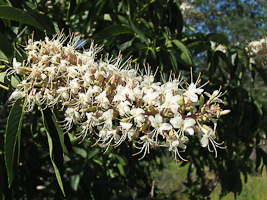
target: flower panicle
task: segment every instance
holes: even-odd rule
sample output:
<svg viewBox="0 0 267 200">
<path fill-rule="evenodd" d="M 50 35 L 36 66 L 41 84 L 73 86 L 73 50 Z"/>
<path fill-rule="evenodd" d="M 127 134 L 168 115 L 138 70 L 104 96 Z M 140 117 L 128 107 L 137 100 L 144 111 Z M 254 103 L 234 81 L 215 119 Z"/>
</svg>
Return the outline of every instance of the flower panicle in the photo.
<svg viewBox="0 0 267 200">
<path fill-rule="evenodd" d="M 44 109 L 50 107 L 64 112 L 64 118 L 60 123 L 60 127 L 66 132 L 70 131 L 74 125 L 80 126 L 80 131 L 76 135 L 82 142 L 87 138 L 93 138 L 100 147 L 104 148 L 105 154 L 111 146 L 115 148 L 125 142 L 133 141 L 135 148 L 139 150 L 135 155 L 141 154 L 140 161 L 149 153 L 151 148 L 166 147 L 173 153 L 176 161 L 180 160 L 187 161 L 179 153 L 185 151 L 188 137 L 196 134 L 200 135 L 201 146 L 210 148 L 209 144 L 213 145 L 217 157 L 216 147 L 221 147 L 219 143 L 215 142 L 215 133 L 218 118 L 230 112 L 229 110 L 222 110 L 219 105 L 224 102 L 220 99 L 225 93 L 220 92 L 221 88 L 211 94 L 204 92 L 203 88 L 208 82 L 198 86 L 201 81 L 200 74 L 194 83 L 193 78 L 193 73 L 191 68 L 191 83 L 183 85 L 183 78 L 180 73 L 177 78 L 171 72 L 167 80 L 162 72 L 160 76 L 166 80 L 162 82 L 155 82 L 157 69 L 154 73 L 149 65 L 144 66 L 145 75 L 143 74 L 138 64 L 131 66 L 131 57 L 123 61 L 121 51 L 116 58 L 110 57 L 97 59 L 97 55 L 104 47 L 96 45 L 91 41 L 90 49 L 82 53 L 76 49 L 81 45 L 80 37 L 73 34 L 66 36 L 62 32 L 57 34 L 51 39 L 46 36 L 44 41 L 34 41 L 33 37 L 29 39 L 25 49 L 27 60 L 21 64 L 14 57 L 12 69 L 8 69 L 7 75 L 20 74 L 24 78 L 10 97 L 11 103 L 17 99 L 24 98 L 25 111 L 31 112 L 36 105 Z M 206 133 L 202 130 L 206 123 L 213 123 L 212 133 Z M 206 102 L 203 93 L 209 98 Z"/>
</svg>

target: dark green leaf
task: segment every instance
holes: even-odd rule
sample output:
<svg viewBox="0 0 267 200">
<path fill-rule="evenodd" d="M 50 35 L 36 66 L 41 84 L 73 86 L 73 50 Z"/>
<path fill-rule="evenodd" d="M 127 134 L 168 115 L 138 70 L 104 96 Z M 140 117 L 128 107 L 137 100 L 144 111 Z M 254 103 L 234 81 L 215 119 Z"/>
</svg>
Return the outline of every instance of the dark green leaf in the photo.
<svg viewBox="0 0 267 200">
<path fill-rule="evenodd" d="M 74 189 L 72 190 L 77 191 L 80 181 L 80 177 L 81 178 L 79 174 L 75 174 L 77 175 L 72 175 L 70 178 L 70 186 Z"/>
<path fill-rule="evenodd" d="M 48 127 L 52 124 L 48 122 L 47 121 L 47 120 L 51 120 L 51 115 L 49 111 L 45 110 L 46 114 L 46 117 L 41 107 L 40 109 L 44 126 L 46 131 L 48 141 L 50 158 L 55 172 L 58 183 L 63 194 L 65 197 L 65 194 L 63 184 L 61 177 L 60 171 L 56 163 L 57 162 L 55 154 L 61 154 L 62 150 L 60 142 L 57 134 L 55 134 L 54 130 Z M 59 152 L 57 151 L 60 150 L 61 148 L 61 152 Z M 57 147 L 57 150 L 56 149 Z"/>
<path fill-rule="evenodd" d="M 4 1 L 0 0 L 0 5 L 7 5 Z"/>
<path fill-rule="evenodd" d="M 17 141 L 19 143 L 21 131 L 23 117 L 24 115 L 23 108 L 22 104 L 24 100 L 18 99 L 12 107 L 8 118 L 6 131 L 5 142 L 5 159 L 8 176 L 8 181 L 9 185 L 11 185 L 14 177 L 13 164 L 14 166 L 14 158 L 16 146 Z M 18 144 L 18 154 L 20 150 L 19 151 L 20 144 Z"/>
<path fill-rule="evenodd" d="M 31 16 L 25 12 L 19 9 L 13 7 L 7 6 L 0 6 L 0 18 L 2 18 L 16 21 L 24 23 L 32 26 L 37 28 L 41 30 L 43 30 L 42 26 Z"/>
<path fill-rule="evenodd" d="M 263 80 L 266 86 L 267 86 L 267 75 L 266 71 L 263 67 L 259 68 L 261 67 L 256 67 L 256 69 Z"/>
<path fill-rule="evenodd" d="M 132 29 L 129 26 L 121 24 L 116 24 L 118 25 L 112 25 L 105 28 L 99 32 L 94 35 L 95 40 L 102 40 L 106 38 L 119 35 L 124 34 L 134 34 Z"/>
<path fill-rule="evenodd" d="M 248 68 L 250 64 L 250 60 L 249 62 L 250 59 L 248 55 L 247 54 L 247 53 L 244 48 L 237 47 L 233 47 L 233 49 L 236 49 L 238 53 L 238 57 L 242 60 L 245 67 Z"/>
<path fill-rule="evenodd" d="M 81 155 L 84 159 L 85 158 L 87 157 L 87 153 L 84 149 L 77 147 L 73 147 L 73 151 L 77 154 Z"/>
<path fill-rule="evenodd" d="M 52 115 L 52 119 L 58 134 L 60 140 L 61 146 L 63 150 L 63 151 L 65 154 L 69 154 L 68 150 L 65 145 L 64 140 L 64 135 L 63 130 L 58 126 L 60 125 L 53 111 L 51 109 Z"/>
<path fill-rule="evenodd" d="M 99 0 L 94 6 L 94 8 L 93 8 L 91 13 L 89 15 L 89 20 L 87 24 L 87 32 L 89 32 L 93 23 L 94 23 L 98 15 L 102 9 L 106 2 L 105 0 Z"/>
<path fill-rule="evenodd" d="M 142 30 L 137 27 L 133 22 L 130 22 L 130 24 L 132 28 L 133 31 L 135 32 L 142 42 L 143 42 L 148 46 L 149 46 L 149 42 L 147 37 L 145 35 Z"/>
<path fill-rule="evenodd" d="M 7 38 L 0 32 L 0 39 L 1 43 L 0 48 L 0 60 L 7 62 L 9 62 L 10 63 L 12 59 L 14 50 L 13 46 L 11 44 Z M 1 8 L 0 10 L 0 16 L 1 14 Z"/>
<path fill-rule="evenodd" d="M 212 41 L 217 43 L 222 44 L 226 46 L 227 46 L 229 42 L 227 37 L 223 34 L 219 33 L 213 33 L 208 37 L 208 41 Z"/>
<path fill-rule="evenodd" d="M 181 60 L 182 62 L 189 66 L 193 66 L 194 64 L 193 59 L 191 53 L 185 45 L 181 42 L 177 40 L 173 40 L 172 43 L 174 43 L 179 50 L 181 51 L 181 56 L 180 54 Z"/>
</svg>

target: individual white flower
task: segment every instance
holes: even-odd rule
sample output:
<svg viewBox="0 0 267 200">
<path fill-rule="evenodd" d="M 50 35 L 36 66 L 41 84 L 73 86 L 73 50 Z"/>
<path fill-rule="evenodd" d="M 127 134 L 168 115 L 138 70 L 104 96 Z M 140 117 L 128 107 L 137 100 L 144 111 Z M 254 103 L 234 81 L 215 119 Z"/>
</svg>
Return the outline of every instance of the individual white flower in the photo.
<svg viewBox="0 0 267 200">
<path fill-rule="evenodd" d="M 215 151 L 215 159 L 217 156 L 217 151 L 216 147 L 218 148 L 225 149 L 226 147 L 219 146 L 224 144 L 224 142 L 220 143 L 218 143 L 215 141 L 216 135 L 215 136 L 215 131 L 213 130 L 209 127 L 204 125 L 204 126 L 199 125 L 200 128 L 198 134 L 199 134 L 200 142 L 202 147 L 208 147 L 208 150 L 211 152 Z M 212 146 L 214 150 L 211 150 L 210 147 L 210 142 Z"/>
<path fill-rule="evenodd" d="M 83 86 L 85 87 L 89 87 L 92 83 L 92 78 L 91 80 L 92 73 L 91 75 L 90 71 L 86 71 L 84 75 L 81 77 L 83 81 Z"/>
<path fill-rule="evenodd" d="M 66 60 L 62 60 L 61 58 L 60 63 L 58 66 L 57 71 L 59 73 L 65 72 L 67 68 L 67 67 L 69 64 L 70 63 Z"/>
<path fill-rule="evenodd" d="M 140 108 L 133 108 L 130 112 L 130 113 L 132 116 L 133 119 L 134 117 L 134 121 L 138 127 L 141 127 L 143 122 L 145 121 L 145 117 L 142 115 L 146 112 L 142 109 Z"/>
<path fill-rule="evenodd" d="M 77 134 L 76 133 L 77 138 L 78 138 L 82 137 L 82 141 L 80 141 L 80 143 L 85 139 L 88 133 L 92 133 L 93 129 L 93 127 L 97 125 L 98 123 L 98 122 L 97 118 L 93 116 L 95 114 L 91 112 L 87 113 L 86 112 L 86 116 L 87 120 L 84 122 L 80 124 L 80 126 L 82 129 L 82 131 Z"/>
<path fill-rule="evenodd" d="M 74 108 L 70 107 L 69 106 L 66 110 L 64 116 L 65 114 L 65 118 L 64 120 L 59 123 L 61 123 L 64 125 L 60 126 L 67 131 L 66 132 L 70 130 L 72 128 L 73 124 L 73 123 L 77 123 L 80 119 L 80 115 L 79 112 L 77 112 Z"/>
<path fill-rule="evenodd" d="M 56 94 L 57 92 L 61 98 L 61 102 L 62 100 L 63 102 L 67 100 L 69 100 L 70 96 L 69 92 L 69 88 L 67 87 L 60 87 L 60 88 L 56 90 Z"/>
<path fill-rule="evenodd" d="M 77 70 L 77 67 L 75 66 L 69 66 L 71 67 L 67 67 L 67 73 L 68 77 L 73 78 L 77 77 L 78 73 L 79 74 Z"/>
<path fill-rule="evenodd" d="M 127 87 L 126 94 L 127 94 L 129 99 L 133 101 L 135 101 L 137 99 L 141 99 L 142 97 L 142 92 L 139 87 L 139 85 L 138 85 L 133 89 L 131 89 Z"/>
<path fill-rule="evenodd" d="M 120 122 L 121 129 L 124 131 L 128 132 L 133 125 L 132 123 L 124 122 Z"/>
<path fill-rule="evenodd" d="M 129 101 L 122 101 L 124 102 L 120 102 L 117 106 L 118 109 L 121 116 L 124 116 L 125 114 L 128 115 L 130 114 L 130 107 L 128 107 L 132 105 L 131 104 Z"/>
<path fill-rule="evenodd" d="M 113 109 L 111 109 L 107 110 L 107 111 L 103 113 L 103 117 L 105 120 L 104 127 L 109 130 L 110 129 L 112 129 L 112 125 L 113 113 Z"/>
<path fill-rule="evenodd" d="M 212 91 L 214 92 L 211 94 L 207 92 L 205 92 L 203 93 L 209 97 L 209 103 L 222 103 L 224 102 L 220 99 L 218 99 L 226 93 L 226 90 L 224 93 L 220 92 L 221 88 L 220 86 L 219 90 Z"/>
<path fill-rule="evenodd" d="M 159 92 L 154 92 L 152 88 L 146 91 L 147 92 L 146 95 L 145 94 L 143 98 L 142 98 L 145 104 L 146 105 L 150 105 L 159 106 L 159 100 L 157 100 L 158 96 L 159 96 Z"/>
<path fill-rule="evenodd" d="M 157 142 L 158 138 L 158 134 L 162 135 L 164 137 L 163 131 L 165 130 L 169 130 L 173 128 L 172 127 L 169 123 L 163 123 L 163 117 L 159 114 L 158 113 L 155 117 L 151 116 L 149 116 L 149 119 L 151 123 L 152 127 L 154 127 L 154 130 L 150 133 L 153 133 L 152 138 L 153 140 L 155 136 L 156 138 L 155 140 L 157 144 L 158 140 Z"/>
<path fill-rule="evenodd" d="M 174 113 L 177 113 L 177 111 L 180 106 L 178 103 L 178 102 L 180 99 L 180 95 L 175 95 L 174 97 L 171 91 L 169 91 L 165 93 L 165 98 L 164 103 L 160 106 L 160 110 L 168 109 L 172 109 L 170 110 Z"/>
<path fill-rule="evenodd" d="M 205 90 L 203 89 L 197 88 L 195 83 L 191 83 L 187 89 L 184 93 L 183 96 L 184 94 L 186 102 L 190 101 L 195 102 L 199 101 L 198 100 L 198 95 L 196 94 L 200 94 Z"/>
<path fill-rule="evenodd" d="M 184 132 L 186 132 L 190 134 L 191 135 L 195 134 L 194 133 L 193 125 L 194 126 L 196 122 L 193 118 L 185 118 L 187 119 L 183 120 L 181 114 L 178 113 L 174 115 L 174 118 L 170 119 L 170 123 L 172 124 L 174 128 L 179 129 L 179 135 L 180 135 L 184 136 Z"/>
<path fill-rule="evenodd" d="M 72 80 L 71 80 L 69 84 L 71 91 L 73 94 L 77 94 L 80 88 L 80 83 L 77 81 L 80 81 L 76 78 Z"/>
<path fill-rule="evenodd" d="M 140 136 L 140 141 L 135 142 L 138 144 L 142 144 L 142 147 L 139 147 L 135 145 L 134 144 L 135 148 L 140 149 L 140 151 L 132 155 L 134 156 L 139 154 L 143 152 L 143 156 L 142 157 L 137 160 L 139 160 L 143 159 L 145 156 L 145 155 L 150 153 L 150 147 L 153 147 L 155 144 L 153 140 L 151 139 L 146 135 L 145 135 L 141 137 Z"/>
<path fill-rule="evenodd" d="M 119 146 L 121 143 L 125 141 L 128 136 L 129 141 L 130 140 L 131 140 L 133 132 L 131 131 L 129 131 L 133 124 L 131 123 L 129 123 L 125 122 L 127 123 L 120 122 L 121 132 L 122 130 L 122 135 L 121 135 L 119 140 L 114 144 L 115 147 Z"/>
<path fill-rule="evenodd" d="M 16 100 L 21 98 L 23 93 L 19 90 L 17 88 L 11 95 L 9 98 L 10 102 L 12 100 Z"/>
<path fill-rule="evenodd" d="M 97 101 L 104 109 L 108 109 L 108 108 L 110 104 L 109 100 L 106 96 L 106 91 L 104 91 L 98 95 L 95 99 L 96 99 L 96 103 Z"/>
<path fill-rule="evenodd" d="M 184 159 L 180 154 L 179 152 L 180 152 L 178 148 L 180 148 L 185 149 L 181 152 L 184 152 L 186 148 L 186 146 L 184 144 L 185 141 L 187 141 L 186 138 L 181 139 L 179 138 L 175 139 L 177 140 L 168 139 L 166 140 L 166 144 L 162 146 L 164 146 L 169 147 L 169 151 L 173 152 L 174 154 L 174 160 L 179 162 L 180 160 L 180 159 L 187 162 L 189 160 Z"/>
<path fill-rule="evenodd" d="M 116 89 L 116 94 L 113 98 L 113 101 L 116 102 L 121 101 L 125 101 L 126 99 L 127 88 L 123 87 L 122 85 L 118 85 Z"/>
<path fill-rule="evenodd" d="M 13 66 L 13 67 L 16 73 L 19 74 L 23 74 L 23 71 L 21 67 L 22 65 L 22 63 L 18 62 L 17 61 L 15 57 L 13 59 L 13 64 L 12 62 Z"/>
</svg>

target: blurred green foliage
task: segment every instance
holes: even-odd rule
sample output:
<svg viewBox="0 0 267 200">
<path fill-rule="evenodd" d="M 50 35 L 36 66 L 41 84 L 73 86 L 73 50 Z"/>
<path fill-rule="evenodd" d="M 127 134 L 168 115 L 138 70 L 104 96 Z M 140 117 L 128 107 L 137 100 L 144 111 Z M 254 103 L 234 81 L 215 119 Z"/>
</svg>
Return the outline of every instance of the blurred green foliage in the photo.
<svg viewBox="0 0 267 200">
<path fill-rule="evenodd" d="M 144 63 L 149 63 L 155 70 L 158 65 L 162 71 L 167 74 L 172 71 L 189 77 L 189 70 L 192 65 L 196 76 L 198 71 L 202 71 L 202 80 L 209 80 L 211 84 L 206 86 L 207 92 L 217 89 L 221 86 L 228 91 L 224 97 L 224 109 L 230 109 L 231 113 L 220 118 L 217 130 L 219 136 L 217 140 L 224 141 L 228 148 L 224 150 L 219 150 L 217 158 L 211 153 L 201 147 L 196 136 L 187 144 L 188 148 L 185 155 L 190 161 L 181 163 L 180 167 L 187 167 L 187 178 L 184 182 L 189 199 L 204 199 L 209 198 L 214 186 L 219 181 L 222 188 L 221 197 L 231 192 L 239 195 L 242 189 L 241 173 L 246 181 L 248 174 L 255 172 L 262 172 L 263 168 L 267 164 L 265 110 L 252 96 L 246 85 L 255 82 L 255 72 L 259 72 L 259 77 L 266 85 L 267 81 L 265 70 L 257 68 L 249 63 L 249 59 L 243 47 L 235 46 L 229 46 L 229 41 L 223 34 L 215 33 L 210 34 L 197 32 L 189 33 L 186 29 L 177 1 L 171 0 L 146 0 L 142 1 L 134 0 L 71 0 L 67 1 L 57 0 L 44 1 L 38 0 L 5 1 L 0 0 L 0 51 L 1 69 L 4 73 L 6 66 L 11 66 L 13 57 L 20 61 L 24 60 L 23 45 L 33 31 L 35 40 L 43 39 L 45 34 L 50 35 L 62 30 L 68 34 L 69 30 L 82 35 L 81 39 L 89 41 L 84 45 L 84 49 L 89 48 L 91 38 L 98 44 L 106 44 L 102 54 L 108 53 L 116 56 L 121 49 L 126 60 L 132 54 L 133 61 L 140 63 L 141 70 Z M 57 127 L 57 121 L 62 119 L 61 112 L 53 112 L 47 109 L 42 112 L 37 108 L 31 113 L 24 113 L 18 110 L 19 102 L 9 111 L 7 100 L 13 89 L 19 80 L 19 76 L 10 81 L 5 78 L 4 74 L 0 73 L 1 122 L 0 151 L 0 199 L 134 199 L 150 196 L 152 182 L 151 171 L 156 170 L 161 170 L 166 152 L 162 150 L 151 150 L 151 154 L 141 161 L 132 156 L 134 150 L 130 144 L 124 144 L 115 149 L 111 149 L 104 155 L 99 147 L 90 147 L 95 141 L 84 141 L 81 145 L 75 137 L 75 126 L 70 133 L 64 135 Z M 211 40 L 226 47 L 226 52 L 211 49 Z M 215 178 L 211 179 L 206 176 L 206 171 L 215 171 Z M 165 197 L 156 187 L 155 196 Z M 5 128 L 10 123 L 19 125 Z M 12 116 L 17 116 L 14 123 Z M 10 118 L 6 119 L 10 111 Z"/>
</svg>

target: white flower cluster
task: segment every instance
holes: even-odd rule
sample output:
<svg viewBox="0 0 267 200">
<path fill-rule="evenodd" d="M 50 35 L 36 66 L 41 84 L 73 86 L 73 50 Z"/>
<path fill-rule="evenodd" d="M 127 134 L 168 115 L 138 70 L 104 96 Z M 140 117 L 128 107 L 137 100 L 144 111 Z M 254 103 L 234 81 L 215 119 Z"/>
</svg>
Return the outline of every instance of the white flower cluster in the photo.
<svg viewBox="0 0 267 200">
<path fill-rule="evenodd" d="M 217 45 L 217 43 L 213 41 L 210 41 L 211 47 L 212 50 L 215 51 L 220 51 L 224 53 L 228 52 L 227 51 L 227 49 L 224 45 L 220 44 Z"/>
<path fill-rule="evenodd" d="M 203 22 L 204 17 L 203 13 L 195 8 L 191 3 L 195 2 L 193 1 L 189 2 L 186 0 L 182 2 L 180 6 L 180 9 L 184 18 L 184 20 L 188 20 L 192 23 L 199 23 Z"/>
<path fill-rule="evenodd" d="M 181 157 L 179 152 L 186 149 L 187 136 L 197 134 L 203 147 L 207 146 L 210 151 L 215 151 L 215 156 L 217 156 L 216 148 L 226 148 L 215 142 L 217 121 L 220 116 L 231 112 L 227 110 L 222 111 L 219 104 L 223 101 L 219 98 L 224 94 L 217 89 L 211 94 L 204 92 L 203 86 L 197 87 L 200 82 L 199 76 L 196 82 L 187 83 L 181 87 L 182 79 L 171 74 L 168 80 L 162 82 L 154 82 L 155 76 L 149 66 L 144 66 L 144 75 L 136 64 L 133 68 L 130 59 L 121 65 L 122 57 L 121 53 L 114 59 L 110 57 L 97 59 L 96 54 L 103 48 L 91 43 L 90 49 L 81 53 L 76 50 L 79 38 L 72 35 L 66 37 L 64 34 L 59 33 L 51 40 L 47 37 L 42 41 L 29 40 L 25 48 L 28 58 L 23 64 L 13 59 L 13 67 L 7 74 L 18 73 L 24 78 L 19 85 L 19 89 L 13 92 L 10 99 L 13 101 L 20 98 L 26 99 L 24 105 L 27 111 L 32 111 L 36 105 L 43 109 L 50 107 L 63 111 L 65 118 L 60 124 L 66 133 L 75 125 L 80 127 L 77 137 L 82 141 L 86 138 L 94 138 L 96 141 L 94 145 L 98 144 L 107 151 L 110 146 L 116 147 L 124 142 L 133 141 L 135 148 L 139 150 L 135 155 L 142 154 L 141 159 L 150 152 L 150 148 L 164 146 L 174 153 L 175 160 L 186 160 Z M 208 98 L 208 102 L 204 102 L 203 92 Z M 213 122 L 213 128 L 206 124 Z M 191 80 L 193 80 L 192 71 L 191 72 Z M 64 45 L 68 38 L 68 43 Z"/>
<path fill-rule="evenodd" d="M 267 58 L 266 54 L 267 50 L 267 38 L 264 38 L 258 41 L 254 41 L 250 42 L 246 48 L 245 49 L 247 52 L 250 58 L 250 62 L 259 66 L 266 65 L 267 63 Z"/>
</svg>

